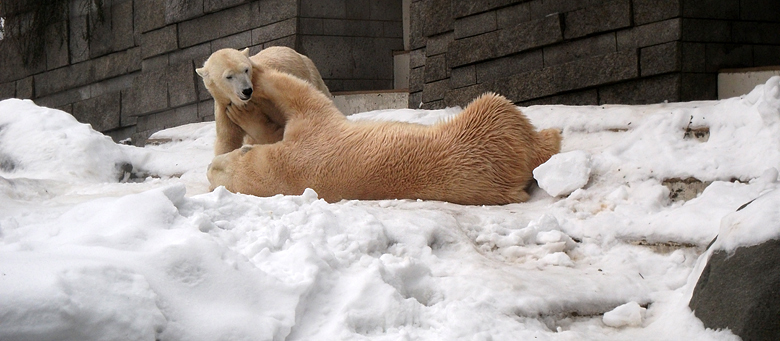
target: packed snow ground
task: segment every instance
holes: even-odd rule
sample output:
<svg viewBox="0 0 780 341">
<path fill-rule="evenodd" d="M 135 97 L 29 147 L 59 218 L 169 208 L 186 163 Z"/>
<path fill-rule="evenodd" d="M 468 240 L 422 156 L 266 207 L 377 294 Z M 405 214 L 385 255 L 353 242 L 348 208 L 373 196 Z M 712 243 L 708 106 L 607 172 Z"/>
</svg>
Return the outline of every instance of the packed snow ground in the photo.
<svg viewBox="0 0 780 341">
<path fill-rule="evenodd" d="M 543 190 L 535 187 L 530 202 L 500 206 L 461 206 L 442 202 L 403 200 L 323 202 L 311 189 L 299 196 L 253 197 L 218 189 L 209 193 L 205 170 L 212 157 L 214 123 L 193 124 L 163 131 L 153 137 L 171 142 L 141 148 L 119 145 L 61 111 L 40 107 L 29 101 L 7 100 L 0 102 L 0 340 L 734 340 L 731 332 L 707 330 L 686 306 L 706 256 L 705 249 L 722 228 L 729 248 L 754 244 L 780 235 L 776 217 L 780 198 L 776 193 L 780 158 L 780 78 L 775 77 L 744 97 L 717 101 L 631 106 L 537 106 L 523 109 L 537 128 L 560 128 L 564 134 L 563 152 L 535 173 Z M 458 113 L 457 109 L 438 110 L 394 110 L 357 114 L 352 119 L 393 119 L 429 124 Z M 686 202 L 671 200 L 663 179 L 691 177 L 712 182 L 698 197 Z M 764 201 L 748 214 L 733 213 L 739 206 L 764 194 Z M 709 127 L 709 140 L 684 138 L 687 129 Z"/>
</svg>

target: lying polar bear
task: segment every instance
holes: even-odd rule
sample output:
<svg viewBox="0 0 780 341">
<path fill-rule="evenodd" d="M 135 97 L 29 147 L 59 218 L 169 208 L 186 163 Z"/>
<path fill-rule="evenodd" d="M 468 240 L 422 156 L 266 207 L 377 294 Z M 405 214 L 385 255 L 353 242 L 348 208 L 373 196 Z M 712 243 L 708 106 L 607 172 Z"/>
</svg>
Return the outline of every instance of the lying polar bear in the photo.
<svg viewBox="0 0 780 341">
<path fill-rule="evenodd" d="M 270 68 L 296 76 L 311 83 L 326 96 L 331 96 L 312 60 L 290 48 L 289 47 L 269 47 L 250 57 L 248 48 L 238 53 L 233 49 L 224 49 L 214 52 L 197 72 L 202 78 L 207 89 L 214 99 L 214 109 L 217 133 L 214 150 L 216 156 L 239 148 L 243 143 L 252 144 L 264 144 L 277 142 L 282 139 L 286 119 L 272 103 L 253 94 L 253 89 L 257 82 L 251 71 L 254 67 Z"/>
<path fill-rule="evenodd" d="M 530 198 L 525 190 L 535 168 L 560 150 L 561 138 L 559 131 L 551 129 L 537 133 L 529 121 L 509 100 L 490 92 L 476 99 L 458 115 L 447 121 L 431 126 L 397 122 L 349 121 L 342 115 L 329 98 L 309 83 L 288 74 L 257 66 L 250 71 L 255 84 L 253 97 L 271 101 L 287 119 L 282 141 L 272 144 L 248 146 L 214 157 L 207 174 L 212 189 L 221 185 L 231 191 L 259 196 L 286 195 L 299 195 L 307 188 L 312 188 L 326 201 L 333 202 L 345 199 L 416 199 L 439 200 L 462 204 L 485 205 L 521 202 Z"/>
</svg>

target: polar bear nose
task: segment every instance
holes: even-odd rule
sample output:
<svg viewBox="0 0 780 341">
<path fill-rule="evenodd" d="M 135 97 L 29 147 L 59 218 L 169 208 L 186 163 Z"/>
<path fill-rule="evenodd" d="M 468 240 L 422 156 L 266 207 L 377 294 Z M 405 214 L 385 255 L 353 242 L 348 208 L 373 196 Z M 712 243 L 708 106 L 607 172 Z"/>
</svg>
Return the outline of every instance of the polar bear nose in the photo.
<svg viewBox="0 0 780 341">
<path fill-rule="evenodd" d="M 253 91 L 253 89 L 251 88 L 245 88 L 247 89 L 243 89 L 242 92 L 243 95 L 248 98 L 252 95 Z"/>
</svg>

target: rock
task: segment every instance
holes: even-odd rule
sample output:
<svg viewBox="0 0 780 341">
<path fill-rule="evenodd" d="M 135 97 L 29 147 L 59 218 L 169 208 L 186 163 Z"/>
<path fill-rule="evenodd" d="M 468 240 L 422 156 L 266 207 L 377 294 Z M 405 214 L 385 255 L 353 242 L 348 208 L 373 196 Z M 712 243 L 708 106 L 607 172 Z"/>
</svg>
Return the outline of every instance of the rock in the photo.
<svg viewBox="0 0 780 341">
<path fill-rule="evenodd" d="M 725 217 L 721 227 L 721 235 L 710 246 L 712 253 L 695 286 L 689 306 L 707 328 L 718 329 L 727 328 L 744 340 L 780 340 L 780 239 L 774 238 L 766 240 L 755 245 L 734 247 L 728 238 L 745 239 L 732 235 L 738 232 L 753 235 L 773 235 L 771 231 L 776 229 L 778 222 L 769 225 L 762 217 L 771 216 L 772 212 L 766 211 L 778 201 L 770 200 L 774 195 L 770 194 L 759 198 L 752 202 L 742 206 L 735 214 Z M 751 206 L 764 208 L 751 213 Z M 737 215 L 748 213 L 748 217 L 741 218 Z M 723 236 L 729 229 L 731 236 Z M 761 224 L 750 224 L 757 222 Z"/>
</svg>

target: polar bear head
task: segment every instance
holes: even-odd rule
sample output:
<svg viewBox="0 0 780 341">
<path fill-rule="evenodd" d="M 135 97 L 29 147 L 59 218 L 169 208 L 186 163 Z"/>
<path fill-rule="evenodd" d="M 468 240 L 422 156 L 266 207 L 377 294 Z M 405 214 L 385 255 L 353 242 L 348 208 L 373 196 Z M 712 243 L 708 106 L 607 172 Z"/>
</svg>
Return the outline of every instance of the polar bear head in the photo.
<svg viewBox="0 0 780 341">
<path fill-rule="evenodd" d="M 203 67 L 196 69 L 196 73 L 203 78 L 204 84 L 215 100 L 226 99 L 235 104 L 244 103 L 250 100 L 254 89 L 252 81 L 253 64 L 249 57 L 249 48 L 240 51 L 228 48 L 219 50 L 213 53 L 205 62 Z"/>
</svg>

